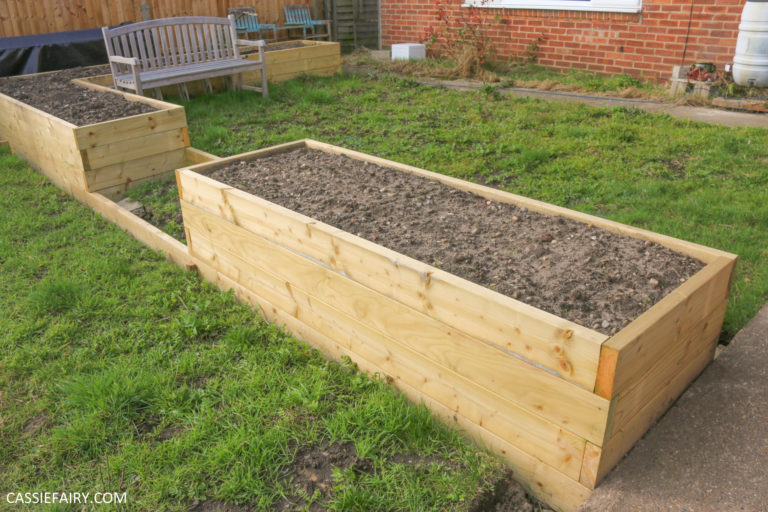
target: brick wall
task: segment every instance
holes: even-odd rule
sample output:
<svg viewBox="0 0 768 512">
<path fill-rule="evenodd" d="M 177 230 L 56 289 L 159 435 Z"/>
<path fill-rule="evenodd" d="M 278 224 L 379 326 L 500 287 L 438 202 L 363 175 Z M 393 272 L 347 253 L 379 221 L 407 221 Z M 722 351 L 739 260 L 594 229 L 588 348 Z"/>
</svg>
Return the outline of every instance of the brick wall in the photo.
<svg viewBox="0 0 768 512">
<path fill-rule="evenodd" d="M 605 74 L 624 73 L 644 79 L 665 79 L 670 77 L 673 66 L 681 64 L 691 8 L 690 0 L 643 0 L 642 12 L 635 14 L 595 12 L 512 9 L 482 9 L 485 29 L 494 42 L 497 56 L 525 59 L 530 42 L 539 38 L 538 64 L 561 69 L 585 69 Z M 741 13 L 745 0 L 694 0 L 685 64 L 701 61 L 714 62 L 719 70 L 732 61 Z M 427 28 L 436 25 L 436 0 L 381 0 L 382 34 L 383 44 L 423 41 Z M 450 15 L 461 15 L 461 0 L 440 0 L 447 2 Z"/>
</svg>

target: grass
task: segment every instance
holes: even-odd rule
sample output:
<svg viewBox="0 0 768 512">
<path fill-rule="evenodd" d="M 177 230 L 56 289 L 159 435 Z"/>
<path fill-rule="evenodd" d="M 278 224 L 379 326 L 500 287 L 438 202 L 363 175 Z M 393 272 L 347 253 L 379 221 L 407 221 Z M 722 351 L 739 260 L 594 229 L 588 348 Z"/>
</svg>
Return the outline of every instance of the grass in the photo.
<svg viewBox="0 0 768 512">
<path fill-rule="evenodd" d="M 484 69 L 478 79 L 489 82 L 497 82 L 503 87 L 568 90 L 611 95 L 624 95 L 634 97 L 668 98 L 668 92 L 657 83 L 639 80 L 626 74 L 603 75 L 583 70 L 572 69 L 564 72 L 538 65 L 534 62 L 524 62 L 498 60 Z M 460 78 L 460 65 L 452 59 L 431 57 L 421 61 L 401 61 L 395 62 L 374 58 L 368 51 L 358 51 L 344 57 L 345 64 L 364 68 L 378 73 L 395 74 L 407 77 L 421 77 Z"/>
<path fill-rule="evenodd" d="M 740 259 L 725 322 L 723 340 L 728 340 L 751 319 L 768 298 L 768 246 L 764 240 L 768 227 L 768 160 L 763 149 L 768 146 L 768 131 L 757 128 L 732 128 L 687 121 L 626 107 L 598 108 L 576 103 L 555 103 L 537 99 L 509 97 L 493 89 L 462 92 L 425 86 L 389 75 L 379 78 L 342 75 L 333 78 L 296 80 L 272 87 L 269 100 L 249 93 L 232 93 L 199 97 L 186 104 L 193 146 L 224 156 L 308 137 L 461 178 L 487 183 L 509 191 L 738 254 Z"/>
<path fill-rule="evenodd" d="M 57 189 L 5 149 L 0 149 L 0 307 L 3 311 L 0 352 L 0 484 L 4 505 L 8 491 L 127 492 L 127 505 L 110 507 L 131 510 L 185 510 L 196 500 L 247 506 L 266 511 L 287 496 L 299 501 L 302 495 L 291 485 L 289 468 L 297 449 L 337 442 L 353 443 L 359 456 L 371 461 L 373 472 L 336 471 L 328 510 L 465 510 L 469 501 L 501 475 L 503 465 L 433 419 L 426 408 L 409 404 L 387 384 L 356 372 L 351 364 L 328 363 L 315 351 L 254 315 L 250 309 L 197 277 L 174 266 Z M 396 454 L 411 454 L 420 464 L 405 464 Z M 318 502 L 320 495 L 304 495 L 306 503 Z M 81 510 L 62 505 L 51 510 Z"/>
</svg>

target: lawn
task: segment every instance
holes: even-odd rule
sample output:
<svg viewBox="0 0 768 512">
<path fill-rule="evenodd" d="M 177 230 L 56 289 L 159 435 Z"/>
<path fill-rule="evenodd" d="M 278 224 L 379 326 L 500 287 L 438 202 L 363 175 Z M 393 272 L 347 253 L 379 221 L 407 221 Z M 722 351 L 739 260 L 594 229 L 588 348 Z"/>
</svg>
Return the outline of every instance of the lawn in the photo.
<svg viewBox="0 0 768 512">
<path fill-rule="evenodd" d="M 23 510 L 34 508 L 6 503 L 8 492 L 125 492 L 127 505 L 97 506 L 92 503 L 84 510 L 215 510 L 276 509 L 291 502 L 308 510 L 390 511 L 467 510 L 474 498 L 490 488 L 505 474 L 503 464 L 431 417 L 427 408 L 410 404 L 385 383 L 357 372 L 352 365 L 328 362 L 315 351 L 255 316 L 251 310 L 190 272 L 179 269 L 63 193 L 5 149 L 0 149 L 0 307 L 3 311 L 0 350 L 0 509 Z M 312 460 L 330 461 L 341 469 L 311 465 Z M 75 505 L 55 507 L 51 510 L 82 510 Z M 231 102 L 252 102 L 252 97 L 229 98 Z"/>
<path fill-rule="evenodd" d="M 768 298 L 768 201 L 768 155 L 768 130 L 753 128 L 731 128 L 687 121 L 624 107 L 610 109 L 525 98 L 513 98 L 490 87 L 468 93 L 431 87 L 389 75 L 383 77 L 340 75 L 333 78 L 296 80 L 272 87 L 269 100 L 247 92 L 198 97 L 185 104 L 193 146 L 223 156 L 307 137 L 497 187 L 505 190 L 731 252 L 740 256 L 722 337 L 725 342 L 750 320 Z M 171 218 L 177 214 L 174 183 L 160 187 L 146 186 L 132 194 Z M 178 222 L 173 222 L 167 231 L 180 237 Z"/>
<path fill-rule="evenodd" d="M 5 313 L 0 338 L 0 492 L 104 490 L 127 493 L 129 510 L 182 510 L 194 505 L 239 504 L 269 510 L 291 501 L 315 510 L 466 510 L 477 495 L 490 488 L 502 475 L 503 465 L 433 419 L 425 408 L 411 405 L 382 381 L 359 375 L 350 364 L 333 364 L 279 329 L 256 318 L 248 308 L 188 272 L 178 269 L 65 195 L 13 156 L 0 148 L 0 305 Z M 739 254 L 741 258 L 726 318 L 724 339 L 729 339 L 768 299 L 768 156 L 768 130 L 703 125 L 625 108 L 608 109 L 509 97 L 491 88 L 466 93 L 430 87 L 399 78 L 341 75 L 323 79 L 300 79 L 271 87 L 269 100 L 249 92 L 203 96 L 185 103 L 193 146 L 223 156 L 308 137 L 492 186 Z M 133 193 L 163 220 L 168 233 L 181 237 L 173 182 L 142 187 Z M 293 481 L 308 471 L 301 461 L 326 452 L 338 454 L 341 467 L 319 485 Z"/>
</svg>

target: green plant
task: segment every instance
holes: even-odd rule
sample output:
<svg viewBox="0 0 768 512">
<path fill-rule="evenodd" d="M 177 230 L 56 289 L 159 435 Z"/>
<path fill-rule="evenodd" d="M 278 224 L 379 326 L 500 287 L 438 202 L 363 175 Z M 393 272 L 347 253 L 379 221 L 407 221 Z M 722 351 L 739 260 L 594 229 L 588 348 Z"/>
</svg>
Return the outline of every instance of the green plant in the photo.
<svg viewBox="0 0 768 512">
<path fill-rule="evenodd" d="M 542 36 L 538 36 L 532 40 L 527 44 L 526 51 L 526 64 L 535 64 L 538 59 L 538 54 L 540 50 L 540 45 L 538 44 L 542 42 L 546 39 Z"/>
<path fill-rule="evenodd" d="M 479 6 L 457 7 L 456 3 L 449 0 L 433 0 L 435 22 L 426 29 L 423 38 L 430 52 L 438 56 L 447 57 L 455 61 L 463 76 L 473 76 L 489 66 L 495 55 L 493 42 L 487 31 L 494 18 L 487 13 L 482 7 L 489 0 L 481 0 Z"/>
</svg>

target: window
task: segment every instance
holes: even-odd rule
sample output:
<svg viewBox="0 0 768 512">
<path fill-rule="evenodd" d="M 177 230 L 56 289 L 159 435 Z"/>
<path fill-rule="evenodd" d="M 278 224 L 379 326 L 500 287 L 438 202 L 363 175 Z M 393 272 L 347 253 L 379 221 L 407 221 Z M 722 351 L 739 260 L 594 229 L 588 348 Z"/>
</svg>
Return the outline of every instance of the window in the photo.
<svg viewBox="0 0 768 512">
<path fill-rule="evenodd" d="M 597 11 L 635 13 L 640 12 L 642 5 L 642 0 L 465 0 L 464 7 L 504 8 L 558 10 Z"/>
</svg>

